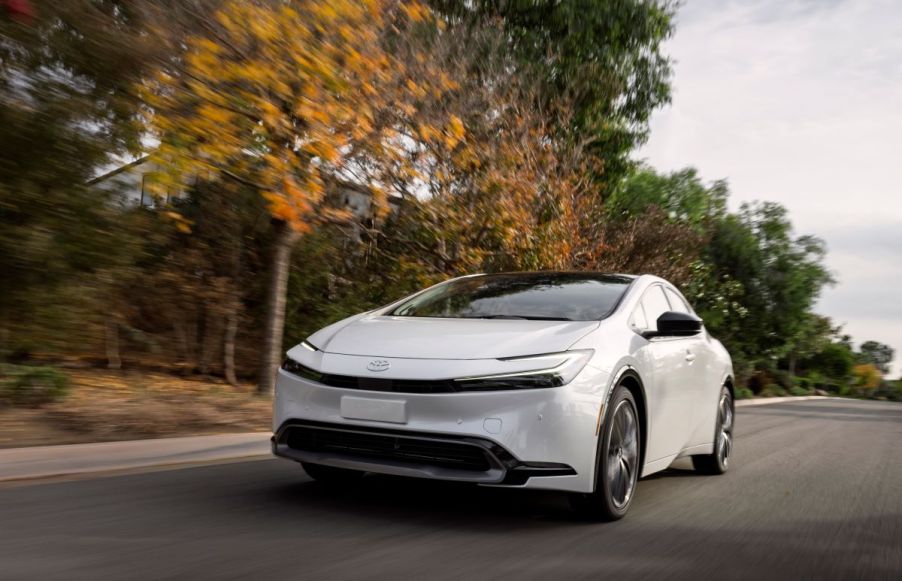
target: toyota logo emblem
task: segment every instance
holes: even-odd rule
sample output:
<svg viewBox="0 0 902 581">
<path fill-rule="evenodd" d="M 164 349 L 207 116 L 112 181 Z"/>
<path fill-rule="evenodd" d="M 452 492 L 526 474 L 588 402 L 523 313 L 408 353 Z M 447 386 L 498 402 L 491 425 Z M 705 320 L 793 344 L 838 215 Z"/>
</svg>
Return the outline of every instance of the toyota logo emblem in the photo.
<svg viewBox="0 0 902 581">
<path fill-rule="evenodd" d="M 381 372 L 386 370 L 390 368 L 391 364 L 388 360 L 371 360 L 367 365 L 367 369 L 374 372 Z"/>
</svg>

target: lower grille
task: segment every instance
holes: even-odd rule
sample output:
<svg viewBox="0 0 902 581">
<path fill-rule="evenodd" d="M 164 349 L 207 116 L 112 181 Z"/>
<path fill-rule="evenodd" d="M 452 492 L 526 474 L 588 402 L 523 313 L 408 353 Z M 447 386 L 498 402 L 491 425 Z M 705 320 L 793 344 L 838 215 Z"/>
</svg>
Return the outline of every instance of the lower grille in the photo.
<svg viewBox="0 0 902 581">
<path fill-rule="evenodd" d="M 350 431 L 308 426 L 291 426 L 281 438 L 291 449 L 307 452 L 332 453 L 350 457 L 383 460 L 468 471 L 483 472 L 490 470 L 492 466 L 485 450 L 478 445 L 397 434 L 362 431 Z"/>
</svg>

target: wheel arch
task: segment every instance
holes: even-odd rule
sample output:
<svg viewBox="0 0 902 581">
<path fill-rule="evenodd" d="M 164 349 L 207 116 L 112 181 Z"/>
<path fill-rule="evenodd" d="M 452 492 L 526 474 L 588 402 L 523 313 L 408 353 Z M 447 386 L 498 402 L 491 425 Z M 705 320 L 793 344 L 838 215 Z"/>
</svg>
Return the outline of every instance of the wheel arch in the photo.
<svg viewBox="0 0 902 581">
<path fill-rule="evenodd" d="M 723 380 L 722 385 L 728 388 L 731 400 L 731 406 L 735 413 L 735 404 L 736 400 L 735 393 L 735 382 L 733 376 L 728 374 Z"/>
<path fill-rule="evenodd" d="M 640 476 L 644 469 L 648 439 L 649 426 L 647 400 L 644 384 L 638 372 L 632 366 L 627 366 L 617 375 L 615 380 L 612 384 L 611 395 L 616 387 L 622 385 L 629 390 L 636 402 L 639 417 L 640 431 L 640 447 L 639 470 Z"/>
</svg>

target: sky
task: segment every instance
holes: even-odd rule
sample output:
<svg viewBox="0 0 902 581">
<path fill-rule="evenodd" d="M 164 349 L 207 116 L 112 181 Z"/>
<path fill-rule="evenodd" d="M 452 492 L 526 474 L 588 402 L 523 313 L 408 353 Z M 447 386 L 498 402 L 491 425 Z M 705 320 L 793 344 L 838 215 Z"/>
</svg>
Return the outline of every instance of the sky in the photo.
<svg viewBox="0 0 902 581">
<path fill-rule="evenodd" d="M 674 59 L 673 102 L 652 116 L 650 139 L 637 156 L 663 172 L 694 165 L 706 181 L 724 178 L 730 183 L 731 207 L 757 200 L 775 201 L 787 207 L 797 234 L 814 234 L 827 242 L 827 264 L 838 283 L 824 291 L 815 310 L 842 324 L 857 345 L 869 339 L 887 343 L 897 351 L 890 377 L 902 374 L 902 174 L 902 0 L 685 0 L 678 13 L 676 31 L 664 49 Z"/>
</svg>

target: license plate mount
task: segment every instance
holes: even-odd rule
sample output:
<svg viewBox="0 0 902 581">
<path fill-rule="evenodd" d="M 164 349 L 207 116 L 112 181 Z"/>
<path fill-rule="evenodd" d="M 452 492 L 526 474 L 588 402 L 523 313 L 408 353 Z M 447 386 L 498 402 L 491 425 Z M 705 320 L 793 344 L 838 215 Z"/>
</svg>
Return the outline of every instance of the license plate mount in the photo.
<svg viewBox="0 0 902 581">
<path fill-rule="evenodd" d="M 341 396 L 340 414 L 342 418 L 403 424 L 407 423 L 406 400 L 389 400 L 348 396 Z"/>
</svg>

